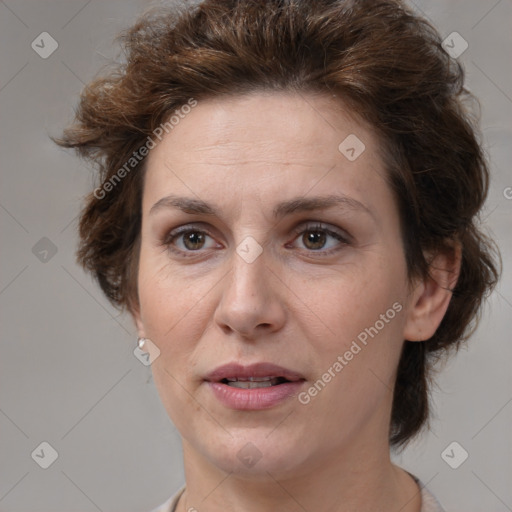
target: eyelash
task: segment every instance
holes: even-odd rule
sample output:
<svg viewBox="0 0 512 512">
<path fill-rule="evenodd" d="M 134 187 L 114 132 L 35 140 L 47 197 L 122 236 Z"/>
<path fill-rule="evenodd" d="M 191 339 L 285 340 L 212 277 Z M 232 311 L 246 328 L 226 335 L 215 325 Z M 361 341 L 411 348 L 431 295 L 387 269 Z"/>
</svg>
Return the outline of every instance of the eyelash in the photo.
<svg viewBox="0 0 512 512">
<path fill-rule="evenodd" d="M 295 235 L 294 242 L 298 239 L 299 236 L 307 232 L 320 232 L 332 237 L 336 239 L 340 244 L 336 247 L 326 250 L 318 249 L 320 250 L 302 249 L 309 253 L 313 253 L 318 254 L 322 257 L 323 256 L 328 256 L 340 250 L 344 246 L 349 245 L 349 239 L 348 235 L 343 235 L 339 232 L 332 230 L 328 228 L 324 225 L 320 223 L 315 223 L 313 224 L 301 225 L 294 230 Z"/>
<path fill-rule="evenodd" d="M 306 232 L 321 232 L 338 240 L 341 244 L 334 248 L 327 250 L 315 250 L 301 249 L 309 253 L 314 253 L 323 256 L 328 256 L 340 250 L 342 247 L 350 244 L 350 237 L 348 235 L 343 235 L 326 227 L 320 223 L 302 225 L 292 231 L 296 236 L 293 241 L 297 240 L 298 237 Z M 201 248 L 195 251 L 191 250 L 184 251 L 173 247 L 173 242 L 181 236 L 188 233 L 198 233 L 205 234 L 212 238 L 212 236 L 208 231 L 192 225 L 187 225 L 176 229 L 170 232 L 165 238 L 162 243 L 169 251 L 180 255 L 185 258 L 197 256 L 195 253 L 201 253 Z"/>
</svg>

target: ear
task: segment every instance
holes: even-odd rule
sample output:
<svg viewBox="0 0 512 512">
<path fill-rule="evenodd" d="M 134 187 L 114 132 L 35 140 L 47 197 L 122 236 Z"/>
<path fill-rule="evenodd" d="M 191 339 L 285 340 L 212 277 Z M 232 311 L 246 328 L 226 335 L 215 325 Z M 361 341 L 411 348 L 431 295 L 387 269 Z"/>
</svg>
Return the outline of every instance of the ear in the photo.
<svg viewBox="0 0 512 512">
<path fill-rule="evenodd" d="M 131 315 L 136 327 L 139 339 L 140 338 L 146 338 L 145 331 L 142 320 L 140 310 L 138 304 L 131 304 L 129 308 L 130 315 Z"/>
<path fill-rule="evenodd" d="M 404 328 L 403 339 L 410 341 L 426 341 L 434 335 L 442 320 L 447 310 L 456 284 L 459 276 L 462 256 L 461 244 L 453 242 L 451 246 L 434 256 L 428 254 L 429 268 L 429 275 L 417 282 L 411 294 Z"/>
</svg>

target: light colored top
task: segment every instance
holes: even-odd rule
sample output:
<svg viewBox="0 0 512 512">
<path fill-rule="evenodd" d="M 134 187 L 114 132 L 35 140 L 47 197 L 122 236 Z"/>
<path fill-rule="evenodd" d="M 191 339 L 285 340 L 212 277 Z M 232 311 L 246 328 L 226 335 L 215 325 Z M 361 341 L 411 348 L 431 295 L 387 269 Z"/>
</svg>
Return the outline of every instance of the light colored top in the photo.
<svg viewBox="0 0 512 512">
<path fill-rule="evenodd" d="M 420 512 L 445 512 L 435 497 L 431 494 L 420 480 L 413 475 L 411 475 L 419 486 L 421 490 L 421 497 L 422 503 Z M 185 484 L 170 498 L 164 503 L 150 512 L 175 512 L 178 501 L 185 489 Z"/>
</svg>

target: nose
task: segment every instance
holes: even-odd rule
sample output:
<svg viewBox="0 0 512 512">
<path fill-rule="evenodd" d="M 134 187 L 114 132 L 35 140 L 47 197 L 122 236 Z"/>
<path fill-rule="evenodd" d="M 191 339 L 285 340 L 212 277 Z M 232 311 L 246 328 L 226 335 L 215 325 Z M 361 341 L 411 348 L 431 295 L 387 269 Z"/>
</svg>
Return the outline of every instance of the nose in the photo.
<svg viewBox="0 0 512 512">
<path fill-rule="evenodd" d="M 283 301 L 283 284 L 266 264 L 265 249 L 260 256 L 250 263 L 244 260 L 238 253 L 234 252 L 230 263 L 232 271 L 228 273 L 223 281 L 222 295 L 214 315 L 214 321 L 227 335 L 234 332 L 246 339 L 255 340 L 260 337 L 277 331 L 284 326 L 286 318 L 286 311 Z"/>
</svg>

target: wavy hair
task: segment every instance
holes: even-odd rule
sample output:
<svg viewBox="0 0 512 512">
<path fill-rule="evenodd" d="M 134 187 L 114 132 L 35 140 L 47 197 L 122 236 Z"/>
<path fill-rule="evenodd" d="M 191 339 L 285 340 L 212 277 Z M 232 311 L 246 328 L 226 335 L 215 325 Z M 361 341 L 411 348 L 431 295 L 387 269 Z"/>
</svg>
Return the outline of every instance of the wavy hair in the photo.
<svg viewBox="0 0 512 512">
<path fill-rule="evenodd" d="M 423 251 L 449 251 L 454 240 L 462 245 L 461 270 L 447 312 L 435 334 L 426 342 L 404 342 L 395 385 L 389 435 L 391 446 L 402 447 L 428 423 L 432 363 L 467 338 L 476 326 L 483 299 L 493 288 L 499 276 L 499 253 L 494 243 L 479 228 L 479 213 L 486 199 L 489 179 L 488 166 L 477 135 L 477 125 L 467 105 L 472 98 L 464 86 L 464 68 L 444 51 L 439 35 L 431 25 L 397 0 L 206 0 L 199 4 L 148 11 L 120 36 L 125 60 L 87 85 L 82 92 L 74 123 L 54 142 L 73 149 L 97 166 L 100 183 L 107 183 L 169 117 L 192 98 L 200 99 L 265 90 L 334 94 L 373 127 L 382 144 L 387 177 L 400 211 L 402 237 L 409 278 L 428 275 L 429 265 Z M 103 197 L 90 193 L 80 216 L 78 261 L 95 276 L 105 294 L 114 305 L 132 310 L 138 305 L 136 278 L 139 252 L 144 164 L 143 158 Z"/>
</svg>

